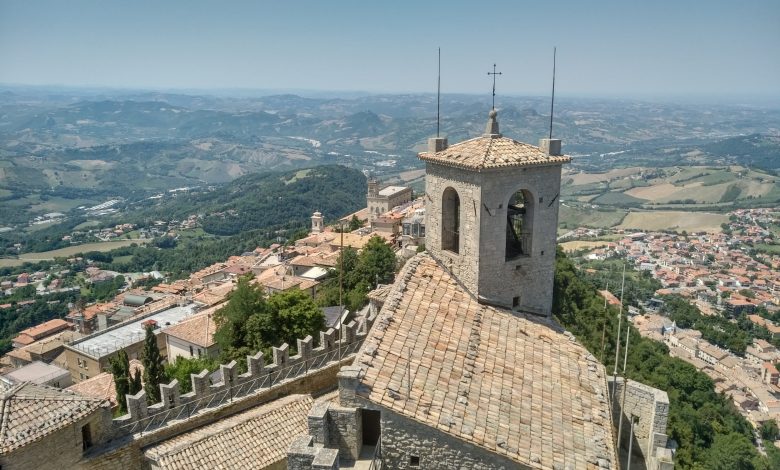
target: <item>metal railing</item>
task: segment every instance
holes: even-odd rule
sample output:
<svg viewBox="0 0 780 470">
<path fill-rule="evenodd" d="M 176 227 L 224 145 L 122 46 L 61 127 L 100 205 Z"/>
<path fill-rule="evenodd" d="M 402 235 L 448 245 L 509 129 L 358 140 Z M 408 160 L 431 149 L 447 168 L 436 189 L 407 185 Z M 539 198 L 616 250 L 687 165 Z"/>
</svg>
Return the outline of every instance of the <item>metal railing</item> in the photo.
<svg viewBox="0 0 780 470">
<path fill-rule="evenodd" d="M 381 450 L 381 433 L 378 438 L 377 443 L 375 447 L 374 452 L 369 469 L 370 470 L 380 470 L 384 466 L 384 462 Z"/>
<path fill-rule="evenodd" d="M 321 369 L 330 364 L 341 360 L 357 352 L 362 342 L 356 341 L 350 344 L 319 354 L 284 367 L 269 371 L 268 373 L 234 385 L 229 385 L 218 391 L 202 397 L 197 397 L 184 403 L 147 416 L 123 425 L 118 426 L 117 430 L 120 435 L 151 432 L 164 426 L 169 422 L 186 419 L 201 411 L 218 407 L 235 400 L 247 397 L 258 391 L 267 390 L 280 385 L 291 379 L 303 376 L 312 371 Z M 224 382 L 228 377 L 223 377 Z"/>
</svg>

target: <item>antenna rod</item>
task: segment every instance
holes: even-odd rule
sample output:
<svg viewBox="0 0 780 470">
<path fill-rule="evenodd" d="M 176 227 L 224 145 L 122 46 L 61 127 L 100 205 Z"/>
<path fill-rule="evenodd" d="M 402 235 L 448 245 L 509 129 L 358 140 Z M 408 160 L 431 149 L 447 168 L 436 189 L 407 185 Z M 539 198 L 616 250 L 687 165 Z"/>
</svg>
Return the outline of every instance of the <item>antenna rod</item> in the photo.
<svg viewBox="0 0 780 470">
<path fill-rule="evenodd" d="M 625 352 L 622 375 L 623 382 L 622 395 L 621 403 L 619 411 L 619 422 L 617 438 L 617 445 L 616 445 L 618 452 L 620 447 L 621 441 L 621 437 L 623 421 L 623 413 L 625 406 L 627 383 L 627 379 L 625 371 L 628 353 L 629 342 L 630 334 L 630 325 L 631 324 L 627 325 L 627 330 Z M 612 380 L 614 380 L 617 385 L 616 377 Z"/>
<path fill-rule="evenodd" d="M 604 364 L 605 341 L 606 327 L 608 318 L 607 299 L 606 294 L 604 297 L 604 316 L 602 332 L 601 345 L 601 350 L 600 361 Z M 609 282 L 606 282 L 605 290 L 608 292 Z"/>
<path fill-rule="evenodd" d="M 549 135 L 549 139 L 552 139 L 553 122 L 554 104 L 555 88 L 556 54 L 557 49 L 558 48 L 554 47 L 553 73 L 552 84 L 551 110 Z"/>
<path fill-rule="evenodd" d="M 621 306 L 619 312 L 619 319 L 617 335 L 615 361 L 614 366 L 613 377 L 617 377 L 619 355 L 620 349 L 620 340 L 622 321 L 622 302 L 624 285 L 625 277 L 625 261 L 623 267 L 623 272 L 621 284 Z M 615 383 L 615 387 L 613 387 L 613 399 L 615 394 L 616 381 Z"/>
<path fill-rule="evenodd" d="M 436 136 L 439 137 L 440 131 L 440 94 L 441 72 L 441 50 L 442 49 L 438 48 L 438 67 L 437 90 L 437 131 Z"/>
<path fill-rule="evenodd" d="M 338 330 L 338 335 L 339 347 L 338 354 L 339 362 L 341 361 L 342 347 L 341 343 L 343 339 L 342 330 L 343 325 L 342 321 L 343 311 L 343 276 L 344 266 L 343 262 L 344 252 L 344 248 L 343 235 L 344 225 L 343 219 L 339 221 L 340 225 L 340 242 L 339 277 L 339 302 L 340 312 Z"/>
</svg>

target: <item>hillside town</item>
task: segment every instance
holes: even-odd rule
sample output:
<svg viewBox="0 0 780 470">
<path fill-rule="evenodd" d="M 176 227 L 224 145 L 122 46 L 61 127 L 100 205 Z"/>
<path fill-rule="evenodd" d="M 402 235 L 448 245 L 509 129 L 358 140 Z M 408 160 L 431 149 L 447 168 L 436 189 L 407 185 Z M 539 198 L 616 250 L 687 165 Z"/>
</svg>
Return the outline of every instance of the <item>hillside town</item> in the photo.
<svg viewBox="0 0 780 470">
<path fill-rule="evenodd" d="M 143 340 L 143 325 L 152 322 L 159 328 L 158 340 L 170 362 L 180 355 L 218 357 L 213 338 L 208 336 L 193 339 L 191 331 L 203 331 L 196 326 L 205 322 L 214 325 L 207 320 L 225 301 L 240 277 L 251 274 L 254 282 L 269 294 L 296 289 L 315 297 L 321 282 L 337 264 L 342 246 L 360 250 L 373 236 L 378 236 L 395 247 L 399 257 L 408 260 L 424 242 L 424 207 L 421 199 L 412 200 L 411 188 L 391 187 L 380 190 L 377 181 L 371 179 L 366 208 L 327 226 L 321 213 L 315 212 L 311 217 L 310 235 L 285 245 L 276 244 L 229 258 L 193 273 L 186 279 L 164 282 L 165 276 L 159 272 L 139 273 L 119 273 L 100 269 L 88 260 L 78 257 L 67 259 L 68 264 L 86 263 L 82 278 L 88 285 L 109 280 L 121 275 L 130 283 L 145 279 L 158 280 L 151 289 L 123 288 L 113 299 L 88 305 L 74 305 L 63 319 L 51 320 L 24 330 L 13 341 L 13 349 L 0 359 L 4 376 L 10 384 L 25 380 L 63 387 L 98 378 L 105 382 L 107 362 L 120 348 L 128 351 L 131 359 L 137 359 L 139 347 Z M 54 268 L 48 272 L 23 273 L 2 282 L 3 294 L 10 297 L 18 289 L 32 286 L 39 295 L 68 291 L 79 287 L 62 287 L 63 279 L 72 273 L 67 269 Z M 23 309 L 35 300 L 0 304 L 0 309 Z M 105 232 L 117 236 L 135 227 L 125 223 Z M 164 230 L 156 234 L 162 235 L 176 229 L 191 228 L 157 222 Z M 363 222 L 352 232 L 345 230 L 353 218 Z M 339 314 L 328 318 L 327 327 L 336 327 Z M 110 387 L 104 387 L 101 398 L 110 399 Z"/>
<path fill-rule="evenodd" d="M 780 352 L 773 341 L 780 336 L 780 326 L 773 320 L 780 311 L 780 255 L 770 249 L 776 245 L 777 234 L 771 230 L 780 224 L 780 214 L 774 209 L 740 209 L 730 213 L 730 222 L 724 226 L 722 232 L 685 234 L 644 232 L 630 233 L 611 233 L 582 227 L 567 234 L 567 239 L 593 240 L 611 236 L 615 241 L 594 242 L 598 247 L 584 249 L 580 254 L 581 258 L 588 261 L 613 259 L 624 260 L 629 269 L 648 273 L 662 285 L 650 299 L 640 305 L 627 307 L 633 323 L 642 336 L 667 344 L 671 356 L 685 360 L 713 379 L 717 391 L 730 397 L 736 407 L 757 429 L 769 421 L 780 422 L 780 372 Z M 680 327 L 664 313 L 664 298 L 671 295 L 684 298 L 704 316 L 728 318 L 734 324 L 745 320 L 765 333 L 767 339 L 755 337 L 740 355 L 710 342 L 696 329 Z M 620 306 L 619 285 L 601 292 L 609 304 Z"/>
<path fill-rule="evenodd" d="M 233 256 L 177 280 L 163 272 L 121 273 L 101 269 L 95 261 L 77 256 L 47 272 L 23 273 L 2 282 L 7 296 L 25 289 L 37 296 L 115 281 L 118 295 L 94 303 L 71 303 L 66 314 L 25 329 L 13 339 L 12 349 L 2 357 L 0 383 L 9 399 L 25 396 L 53 397 L 51 389 L 79 399 L 88 424 L 79 424 L 85 453 L 72 458 L 115 463 L 106 451 L 90 450 L 99 431 L 102 441 L 151 432 L 140 458 L 153 468 L 174 468 L 178 457 L 217 464 L 213 448 L 201 455 L 197 450 L 203 433 L 235 433 L 248 421 L 267 431 L 275 419 L 308 420 L 308 427 L 289 426 L 286 444 L 268 450 L 268 467 L 286 461 L 289 469 L 339 468 L 338 462 L 378 461 L 380 427 L 388 459 L 402 458 L 410 468 L 431 457 L 425 447 L 415 447 L 426 433 L 459 423 L 454 439 L 498 452 L 480 450 L 469 464 L 475 468 L 487 460 L 496 469 L 520 463 L 529 468 L 549 468 L 568 460 L 572 468 L 618 468 L 628 440 L 608 416 L 621 420 L 624 413 L 641 424 L 628 434 L 639 440 L 643 463 L 653 470 L 671 469 L 676 445 L 666 434 L 669 399 L 664 391 L 621 377 L 607 377 L 604 367 L 552 319 L 554 258 L 543 254 L 556 250 L 557 212 L 535 217 L 529 191 L 554 190 L 560 179 L 560 165 L 570 159 L 560 153 L 560 141 L 543 139 L 538 148 L 503 138 L 493 109 L 484 136 L 449 148 L 446 139 L 430 139 L 429 152 L 420 154 L 434 168 L 426 177 L 427 189 L 440 195 L 415 199 L 410 187 L 382 186 L 369 178 L 365 209 L 331 222 L 315 211 L 307 235 Z M 626 308 L 641 335 L 666 344 L 671 355 L 685 360 L 712 378 L 718 392 L 725 392 L 756 427 L 780 417 L 780 352 L 769 341 L 757 338 L 742 357 L 710 343 L 697 330 L 678 327 L 663 311 L 667 296 L 681 296 L 710 317 L 747 318 L 773 336 L 780 330 L 769 317 L 780 310 L 780 257 L 761 247 L 773 246 L 777 214 L 767 209 L 735 210 L 722 233 L 610 233 L 581 227 L 559 238 L 592 243 L 576 256 L 588 261 L 621 260 L 632 270 L 646 273 L 661 285 L 652 296 Z M 376 236 L 392 248 L 401 271 L 394 285 L 379 285 L 368 294 L 369 304 L 353 312 L 339 304 L 321 306 L 326 328 L 316 342 L 311 335 L 297 340 L 293 356 L 287 343 L 272 348 L 271 362 L 266 365 L 262 351 L 246 357 L 246 372 L 239 374 L 236 361 L 191 376 L 191 392 L 183 393 L 176 380 L 160 384 L 159 403 L 142 389 L 121 403 L 111 370 L 118 355 L 128 358 L 128 373 L 145 373 L 144 358 L 149 330 L 164 360 L 221 358 L 216 316 L 245 277 L 267 295 L 296 291 L 315 299 L 348 247 L 360 253 Z M 519 435 L 498 436 L 502 429 L 519 419 L 520 395 L 498 399 L 489 392 L 515 380 L 510 363 L 524 362 L 527 377 L 581 397 L 582 417 L 561 414 L 560 397 L 528 393 L 574 438 L 557 451 L 553 442 L 528 450 Z M 449 178 L 447 171 L 469 172 L 495 161 L 518 159 L 517 166 L 538 165 L 537 182 L 511 196 L 506 219 L 489 217 L 501 206 L 485 191 L 485 212 L 480 240 L 464 229 L 475 220 L 460 220 L 459 180 Z M 260 396 L 271 392 L 289 396 L 221 423 L 217 409 L 246 401 L 261 405 Z M 470 379 L 488 366 L 473 361 L 485 354 L 496 361 L 497 374 L 479 380 L 494 383 L 484 390 Z M 310 400 L 324 376 L 337 379 L 338 391 Z M 477 331 L 484 322 L 499 353 L 483 351 Z M 539 417 L 526 430 L 534 439 L 551 440 Z M 578 373 L 558 366 L 555 378 L 543 371 L 560 362 L 581 363 Z M 484 420 L 498 402 L 514 404 L 492 422 Z M 442 368 L 465 371 L 461 379 L 441 379 Z M 600 291 L 607 303 L 622 305 L 613 288 Z M 210 415 L 203 427 L 183 415 Z M 69 266 L 81 265 L 77 283 L 69 276 Z M 440 339 L 432 322 L 455 335 Z M 178 425 L 187 437 L 166 439 Z M 124 449 L 122 458 L 138 459 L 138 451 Z M 24 309 L 28 305 L 17 301 L 0 309 Z M 426 351 L 454 351 L 436 360 Z M 598 443 L 586 446 L 581 438 L 595 434 Z M 412 455 L 402 450 L 404 442 L 416 443 Z M 136 228 L 122 225 L 111 231 L 117 235 Z M 160 232 L 175 236 L 170 225 L 162 222 Z M 545 353 L 548 341 L 558 345 L 555 354 Z M 446 446 L 453 437 L 447 432 L 437 437 Z M 452 171 L 450 158 L 467 158 Z M 498 156 L 483 151 L 496 141 Z M 442 415 L 430 416 L 427 410 L 435 405 Z M 32 398 L 30 409 L 46 403 Z M 473 402 L 474 417 L 463 408 Z M 318 468 L 319 459 L 333 463 Z M 281 386 L 294 393 L 275 392 Z"/>
</svg>

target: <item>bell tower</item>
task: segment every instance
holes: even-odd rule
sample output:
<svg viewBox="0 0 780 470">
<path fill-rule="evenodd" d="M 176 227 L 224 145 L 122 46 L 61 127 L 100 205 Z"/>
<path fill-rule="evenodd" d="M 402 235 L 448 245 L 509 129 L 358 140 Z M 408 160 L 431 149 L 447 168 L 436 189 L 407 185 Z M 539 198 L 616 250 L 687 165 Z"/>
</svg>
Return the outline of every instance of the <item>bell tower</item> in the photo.
<svg viewBox="0 0 780 470">
<path fill-rule="evenodd" d="M 444 138 L 430 138 L 428 151 L 418 155 L 426 164 L 426 246 L 429 252 L 451 271 L 466 288 L 482 303 L 545 316 L 551 314 L 561 172 L 562 165 L 570 161 L 570 157 L 560 154 L 560 139 L 543 139 L 538 147 L 501 136 L 496 112 L 494 108 L 489 114 L 485 132 L 482 136 L 449 146 Z"/>
<path fill-rule="evenodd" d="M 312 224 L 311 229 L 311 233 L 315 234 L 323 232 L 324 223 L 324 219 L 322 213 L 318 211 L 313 213 L 311 218 Z"/>
</svg>

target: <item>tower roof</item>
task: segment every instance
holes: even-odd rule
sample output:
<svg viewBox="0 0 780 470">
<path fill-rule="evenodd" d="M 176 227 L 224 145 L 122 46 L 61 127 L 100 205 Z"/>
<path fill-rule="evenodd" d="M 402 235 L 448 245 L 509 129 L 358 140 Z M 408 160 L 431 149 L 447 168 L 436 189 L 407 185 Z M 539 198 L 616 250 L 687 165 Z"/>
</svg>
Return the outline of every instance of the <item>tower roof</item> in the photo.
<svg viewBox="0 0 780 470">
<path fill-rule="evenodd" d="M 425 152 L 418 154 L 421 160 L 459 168 L 465 168 L 479 171 L 487 169 L 540 165 L 561 164 L 571 162 L 571 157 L 564 155 L 550 155 L 539 147 L 502 136 L 498 131 L 498 124 L 495 110 L 491 110 L 485 134 L 481 136 L 452 145 L 438 152 Z"/>
<path fill-rule="evenodd" d="M 425 252 L 408 262 L 387 294 L 383 308 L 353 364 L 361 368 L 357 393 L 360 397 L 464 441 L 496 453 L 531 468 L 596 468 L 593 463 L 605 461 L 607 468 L 617 468 L 605 367 L 569 334 L 553 323 L 518 315 L 508 310 L 479 304 L 442 265 Z"/>
</svg>

